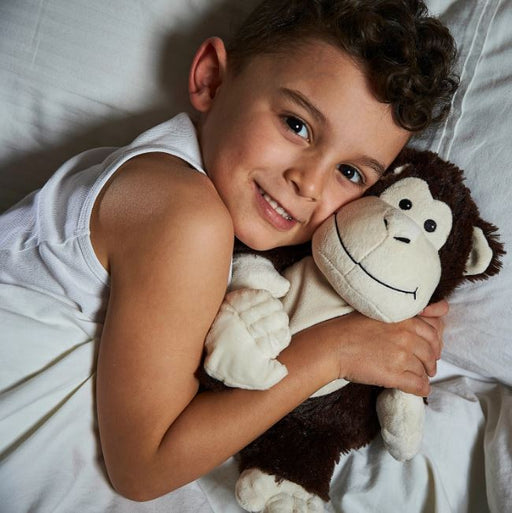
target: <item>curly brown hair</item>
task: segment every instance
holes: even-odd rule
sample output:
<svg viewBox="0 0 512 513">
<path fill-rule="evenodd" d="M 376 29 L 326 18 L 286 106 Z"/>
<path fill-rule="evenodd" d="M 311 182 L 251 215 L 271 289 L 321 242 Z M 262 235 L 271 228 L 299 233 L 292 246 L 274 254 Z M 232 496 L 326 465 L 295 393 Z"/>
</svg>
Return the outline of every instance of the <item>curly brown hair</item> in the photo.
<svg viewBox="0 0 512 513">
<path fill-rule="evenodd" d="M 229 62 L 235 72 L 239 71 L 250 58 L 258 54 L 283 52 L 305 41 L 318 39 L 334 45 L 349 54 L 365 73 L 376 98 L 381 102 L 391 104 L 395 123 L 410 131 L 419 131 L 445 118 L 450 108 L 452 97 L 458 86 L 458 78 L 453 70 L 456 54 L 455 42 L 448 29 L 436 18 L 429 15 L 427 8 L 422 0 L 263 0 L 242 25 L 227 46 Z"/>
</svg>

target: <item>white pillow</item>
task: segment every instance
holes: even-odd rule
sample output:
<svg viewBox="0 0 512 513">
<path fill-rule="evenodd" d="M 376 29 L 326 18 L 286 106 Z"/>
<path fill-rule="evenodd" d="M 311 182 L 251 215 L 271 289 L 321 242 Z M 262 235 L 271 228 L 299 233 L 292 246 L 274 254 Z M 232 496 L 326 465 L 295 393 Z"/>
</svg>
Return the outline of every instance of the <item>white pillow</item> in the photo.
<svg viewBox="0 0 512 513">
<path fill-rule="evenodd" d="M 491 0 L 484 2 L 473 0 L 430 0 L 430 7 L 451 29 L 458 43 L 461 86 L 454 99 L 452 112 L 446 123 L 435 131 L 425 134 L 414 142 L 415 146 L 435 151 L 464 170 L 467 178 L 466 182 L 476 200 L 483 218 L 497 225 L 508 254 L 504 256 L 502 273 L 488 281 L 463 286 L 452 296 L 446 330 L 444 359 L 461 367 L 512 385 L 512 255 L 509 243 L 512 239 L 512 188 L 510 184 L 512 161 L 512 30 L 512 10 L 507 0 Z"/>
</svg>

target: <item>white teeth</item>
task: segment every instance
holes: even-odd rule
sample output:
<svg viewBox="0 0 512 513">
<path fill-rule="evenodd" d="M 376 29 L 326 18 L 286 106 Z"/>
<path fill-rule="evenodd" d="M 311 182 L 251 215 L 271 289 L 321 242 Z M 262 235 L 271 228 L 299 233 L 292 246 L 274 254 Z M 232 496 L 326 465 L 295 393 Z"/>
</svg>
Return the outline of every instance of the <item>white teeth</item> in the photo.
<svg viewBox="0 0 512 513">
<path fill-rule="evenodd" d="M 289 221 L 293 221 L 293 217 L 281 206 L 272 198 L 264 191 L 260 188 L 259 189 L 260 193 L 267 202 L 280 216 Z"/>
</svg>

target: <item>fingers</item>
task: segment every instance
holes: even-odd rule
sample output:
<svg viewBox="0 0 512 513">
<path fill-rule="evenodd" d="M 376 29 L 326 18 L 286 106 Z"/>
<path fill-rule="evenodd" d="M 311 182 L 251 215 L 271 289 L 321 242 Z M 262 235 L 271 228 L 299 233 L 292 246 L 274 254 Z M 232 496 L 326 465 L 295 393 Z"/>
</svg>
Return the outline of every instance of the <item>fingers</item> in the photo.
<svg viewBox="0 0 512 513">
<path fill-rule="evenodd" d="M 431 376 L 435 375 L 436 369 L 436 362 L 440 346 L 440 341 L 436 330 L 429 324 L 418 318 L 414 318 L 403 322 L 396 325 L 396 332 L 393 338 L 395 342 L 396 346 L 394 358 L 396 366 L 419 375 L 426 373 L 427 375 Z"/>
<path fill-rule="evenodd" d="M 443 317 L 449 312 L 449 305 L 447 301 L 441 300 L 426 307 L 420 315 L 419 318 L 434 328 L 437 333 L 438 338 L 437 339 L 438 344 L 437 351 L 437 357 L 440 358 L 443 345 L 443 341 L 442 339 L 445 325 Z"/>
<path fill-rule="evenodd" d="M 435 359 L 431 356 L 420 356 L 404 349 L 402 353 L 398 353 L 394 362 L 395 366 L 390 377 L 393 381 L 385 385 L 387 388 L 398 388 L 402 391 L 423 396 L 430 394 L 430 387 L 429 376 L 434 376 L 436 371 L 436 366 Z M 427 355 L 429 353 L 427 348 Z"/>
<path fill-rule="evenodd" d="M 414 344 L 413 351 L 426 365 L 426 370 L 430 376 L 436 375 L 435 374 L 436 361 L 440 358 L 443 345 L 441 335 L 438 329 L 429 322 L 422 318 L 418 318 L 413 321 L 416 335 L 421 339 L 412 343 Z"/>
<path fill-rule="evenodd" d="M 428 377 L 424 374 L 420 376 L 411 372 L 405 372 L 402 377 L 401 384 L 396 387 L 405 392 L 413 394 L 418 396 L 425 397 L 429 395 L 431 391 L 431 386 Z"/>
<path fill-rule="evenodd" d="M 395 388 L 407 393 L 413 394 L 422 397 L 427 397 L 431 391 L 431 385 L 428 377 L 424 371 L 419 373 L 406 370 L 408 371 L 393 372 L 389 372 L 382 376 L 377 382 L 368 384 L 375 384 L 390 389 Z"/>
<path fill-rule="evenodd" d="M 420 316 L 425 317 L 440 317 L 444 316 L 448 313 L 449 309 L 449 305 L 446 300 L 442 300 L 436 303 L 433 303 L 426 307 L 420 314 Z"/>
<path fill-rule="evenodd" d="M 397 381 L 393 386 L 409 393 L 424 396 L 430 393 L 429 377 L 435 376 L 437 369 L 437 360 L 439 359 L 442 347 L 442 342 L 438 330 L 422 318 L 415 318 L 401 323 L 396 342 L 399 347 L 394 358 L 394 377 Z"/>
<path fill-rule="evenodd" d="M 388 389 L 398 389 L 404 392 L 423 397 L 430 395 L 431 387 L 429 378 L 424 371 L 418 373 L 414 371 L 404 370 L 399 372 L 389 373 L 386 378 L 382 380 L 382 382 L 377 384 Z"/>
<path fill-rule="evenodd" d="M 442 318 L 431 318 L 421 317 L 421 320 L 432 328 L 436 334 L 436 356 L 438 360 L 441 356 L 442 350 L 444 346 L 443 339 L 444 330 L 445 324 Z"/>
<path fill-rule="evenodd" d="M 441 316 L 445 314 L 448 310 L 448 304 L 445 300 L 437 303 L 430 305 L 422 315 L 414 319 L 409 320 L 412 324 L 415 335 L 409 341 L 414 358 L 407 365 L 407 369 L 404 373 L 404 384 L 398 387 L 404 391 L 419 395 L 428 395 L 430 391 L 429 377 L 435 376 L 437 369 L 437 362 L 440 358 L 443 347 L 442 335 L 444 330 L 444 322 Z"/>
<path fill-rule="evenodd" d="M 406 371 L 410 372 L 420 377 L 426 377 L 426 378 L 435 376 L 437 368 L 436 362 L 427 351 L 427 356 L 419 355 L 417 354 L 421 352 L 416 348 L 417 353 L 408 355 L 410 359 L 406 364 L 401 367 Z"/>
</svg>

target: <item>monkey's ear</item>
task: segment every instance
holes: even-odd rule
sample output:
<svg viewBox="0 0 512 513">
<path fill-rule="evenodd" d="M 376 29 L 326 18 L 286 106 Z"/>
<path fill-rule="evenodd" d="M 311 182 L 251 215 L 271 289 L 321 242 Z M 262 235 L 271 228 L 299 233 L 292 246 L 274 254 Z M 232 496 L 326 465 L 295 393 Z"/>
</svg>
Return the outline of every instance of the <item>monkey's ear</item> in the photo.
<svg viewBox="0 0 512 513">
<path fill-rule="evenodd" d="M 472 242 L 472 247 L 466 263 L 464 274 L 466 276 L 471 276 L 483 273 L 485 272 L 492 260 L 493 254 L 486 237 L 481 228 L 475 226 L 473 227 Z"/>
<path fill-rule="evenodd" d="M 501 268 L 501 261 L 500 257 L 505 253 L 503 245 L 499 240 L 496 234 L 496 227 L 488 223 L 484 223 L 483 227 L 473 226 L 472 241 L 472 247 L 466 263 L 464 275 L 476 279 L 485 279 L 493 275 L 498 273 Z"/>
</svg>

